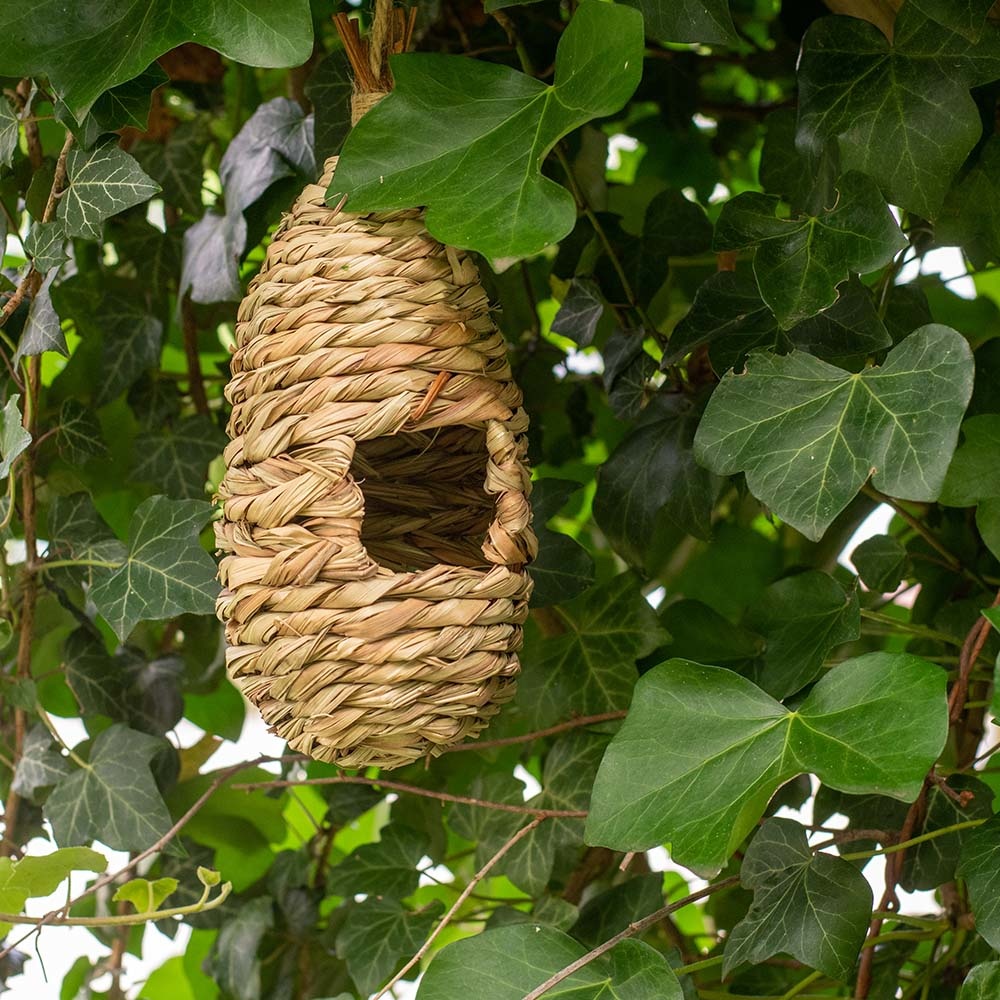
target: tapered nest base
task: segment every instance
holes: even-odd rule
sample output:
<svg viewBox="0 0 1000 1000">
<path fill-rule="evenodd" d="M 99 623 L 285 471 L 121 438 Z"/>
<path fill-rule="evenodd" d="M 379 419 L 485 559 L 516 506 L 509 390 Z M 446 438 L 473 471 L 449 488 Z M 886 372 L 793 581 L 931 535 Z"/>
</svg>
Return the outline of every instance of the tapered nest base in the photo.
<svg viewBox="0 0 1000 1000">
<path fill-rule="evenodd" d="M 536 552 L 529 502 L 530 476 L 525 462 L 527 418 L 473 261 L 427 234 L 419 209 L 360 215 L 327 206 L 324 199 L 336 165 L 331 159 L 319 184 L 307 186 L 281 224 L 239 310 L 228 400 L 232 403 L 225 476 L 218 492 L 224 517 L 216 525 L 223 589 L 216 608 L 227 629 L 229 674 L 274 731 L 299 753 L 350 767 L 398 767 L 474 737 L 513 695 L 531 582 L 525 568 Z"/>
</svg>

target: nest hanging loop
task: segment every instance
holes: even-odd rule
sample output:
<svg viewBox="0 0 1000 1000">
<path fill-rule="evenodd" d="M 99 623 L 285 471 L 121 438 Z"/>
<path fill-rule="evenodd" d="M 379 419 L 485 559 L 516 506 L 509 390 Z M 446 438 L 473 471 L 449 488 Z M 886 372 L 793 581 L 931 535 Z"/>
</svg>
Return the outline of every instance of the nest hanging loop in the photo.
<svg viewBox="0 0 1000 1000">
<path fill-rule="evenodd" d="M 513 695 L 530 582 L 525 569 L 537 549 L 530 525 L 530 477 L 525 463 L 527 418 L 473 261 L 463 252 L 442 245 L 426 232 L 421 209 L 357 215 L 324 202 L 337 163 L 331 157 L 318 184 L 307 186 L 273 236 L 264 264 L 240 306 L 228 398 L 232 406 L 217 538 L 221 550 L 219 616 L 226 624 L 229 675 L 294 750 L 347 766 L 400 766 L 475 736 Z M 406 47 L 414 20 L 380 0 L 367 43 L 342 14 L 337 23 L 357 78 L 353 109 L 358 118 L 391 88 L 387 56 Z"/>
</svg>

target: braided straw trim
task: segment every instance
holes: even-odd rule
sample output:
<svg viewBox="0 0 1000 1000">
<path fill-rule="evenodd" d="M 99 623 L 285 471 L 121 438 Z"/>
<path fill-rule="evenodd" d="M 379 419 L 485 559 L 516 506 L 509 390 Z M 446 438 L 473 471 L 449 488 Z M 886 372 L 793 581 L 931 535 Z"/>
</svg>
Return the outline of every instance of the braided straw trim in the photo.
<svg viewBox="0 0 1000 1000">
<path fill-rule="evenodd" d="M 228 399 L 232 405 L 225 476 L 219 490 L 224 518 L 216 524 L 223 589 L 216 608 L 226 627 L 228 673 L 270 725 L 294 750 L 346 766 L 398 767 L 477 735 L 513 693 L 531 583 L 524 567 L 536 554 L 529 502 L 530 478 L 525 462 L 527 418 L 474 264 L 466 254 L 444 246 L 427 234 L 421 210 L 356 215 L 324 204 L 336 161 L 332 158 L 320 183 L 306 187 L 276 232 L 262 268 L 240 306 Z"/>
</svg>

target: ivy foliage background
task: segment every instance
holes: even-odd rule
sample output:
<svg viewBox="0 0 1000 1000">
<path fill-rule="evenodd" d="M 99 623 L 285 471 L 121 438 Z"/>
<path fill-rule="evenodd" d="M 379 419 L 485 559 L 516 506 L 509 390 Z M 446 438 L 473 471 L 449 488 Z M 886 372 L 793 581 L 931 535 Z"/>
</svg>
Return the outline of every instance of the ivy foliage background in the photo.
<svg viewBox="0 0 1000 1000">
<path fill-rule="evenodd" d="M 14 996 L 162 1000 L 355 1000 L 375 996 L 533 1000 L 544 995 L 633 1000 L 756 998 L 983 1000 L 1000 996 L 1000 820 L 994 815 L 1000 565 L 1000 27 L 989 0 L 837 0 L 835 14 L 818 0 L 419 1 L 415 52 L 393 58 L 396 91 L 349 130 L 350 77 L 327 2 L 0 4 L 7 40 L 0 55 L 0 379 L 0 531 L 0 799 L 0 981 Z M 209 525 L 225 440 L 227 363 L 239 302 L 282 212 L 328 157 L 343 151 L 329 200 L 363 211 L 425 204 L 432 233 L 476 252 L 530 412 L 535 521 L 541 543 L 518 697 L 479 742 L 390 775 L 349 772 L 260 748 L 234 752 L 248 713 L 225 674 Z M 95 938 L 44 985 L 40 966 L 68 925 Z M 877 510 L 885 528 L 857 545 L 854 533 Z"/>
</svg>

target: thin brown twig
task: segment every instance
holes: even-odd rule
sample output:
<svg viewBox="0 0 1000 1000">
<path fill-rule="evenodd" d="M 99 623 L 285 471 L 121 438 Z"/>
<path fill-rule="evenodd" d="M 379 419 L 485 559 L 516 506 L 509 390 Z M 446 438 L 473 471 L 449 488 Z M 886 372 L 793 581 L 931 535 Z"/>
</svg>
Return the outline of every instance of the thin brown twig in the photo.
<svg viewBox="0 0 1000 1000">
<path fill-rule="evenodd" d="M 208 417 L 210 413 L 205 387 L 198 348 L 198 331 L 196 314 L 188 291 L 181 300 L 181 315 L 184 347 L 188 376 L 188 389 L 197 414 Z"/>
<path fill-rule="evenodd" d="M 964 640 L 959 657 L 959 668 L 958 677 L 952 689 L 949 699 L 949 720 L 953 725 L 958 722 L 964 711 L 972 670 L 982 651 L 988 638 L 992 626 L 989 620 L 983 616 L 979 616 Z M 1000 591 L 998 591 L 989 607 L 994 608 L 1000 605 Z"/>
<path fill-rule="evenodd" d="M 234 790 L 248 791 L 307 786 L 349 784 L 371 786 L 451 803 L 460 804 L 540 818 L 586 818 L 587 812 L 583 810 L 542 809 L 457 795 L 381 778 L 370 778 L 358 775 L 341 775 L 310 779 L 278 779 L 271 781 L 235 784 Z"/>
<path fill-rule="evenodd" d="M 878 914 L 896 908 L 898 904 L 896 885 L 902 873 L 906 851 L 904 847 L 891 854 L 887 853 L 885 871 L 885 888 L 879 904 L 874 911 Z M 928 791 L 932 783 L 929 775 L 924 781 L 920 794 L 910 807 L 900 831 L 898 843 L 903 844 L 912 838 L 914 831 L 924 814 Z M 872 984 L 873 966 L 876 949 L 870 946 L 865 948 L 861 956 L 855 987 L 855 1000 L 867 1000 Z M 870 923 L 866 942 L 872 942 L 878 938 L 885 918 L 876 914 Z"/>
<path fill-rule="evenodd" d="M 604 955 L 622 941 L 643 932 L 671 914 L 699 900 L 738 883 L 740 877 L 732 876 L 706 887 L 665 906 L 643 918 L 629 924 L 626 928 L 552 976 L 525 996 L 522 1000 L 538 1000 L 546 993 L 577 971 Z"/>
<path fill-rule="evenodd" d="M 622 719 L 627 715 L 626 710 L 617 710 L 598 714 L 578 717 L 543 729 L 520 735 L 476 742 L 465 743 L 447 748 L 442 753 L 449 753 L 497 748 L 526 743 L 574 729 Z"/>
<path fill-rule="evenodd" d="M 394 986 L 421 961 L 437 938 L 448 925 L 477 886 L 489 872 L 518 842 L 538 827 L 546 817 L 539 816 L 521 828 L 510 838 L 499 849 L 476 873 L 462 892 L 415 954 L 393 978 L 379 992 L 373 1000 L 378 1000 L 390 993 Z"/>
<path fill-rule="evenodd" d="M 251 760 L 238 763 L 217 772 L 214 779 L 202 794 L 172 826 L 169 830 L 152 845 L 139 853 L 121 868 L 114 872 L 101 876 L 82 892 L 59 908 L 46 914 L 22 937 L 6 946 L 0 953 L 0 962 L 22 944 L 33 934 L 37 933 L 45 926 L 57 926 L 66 922 L 65 917 L 78 903 L 107 886 L 119 880 L 148 858 L 162 850 L 204 806 L 211 797 L 229 778 L 243 770 L 273 762 L 275 758 L 265 755 Z"/>
</svg>

